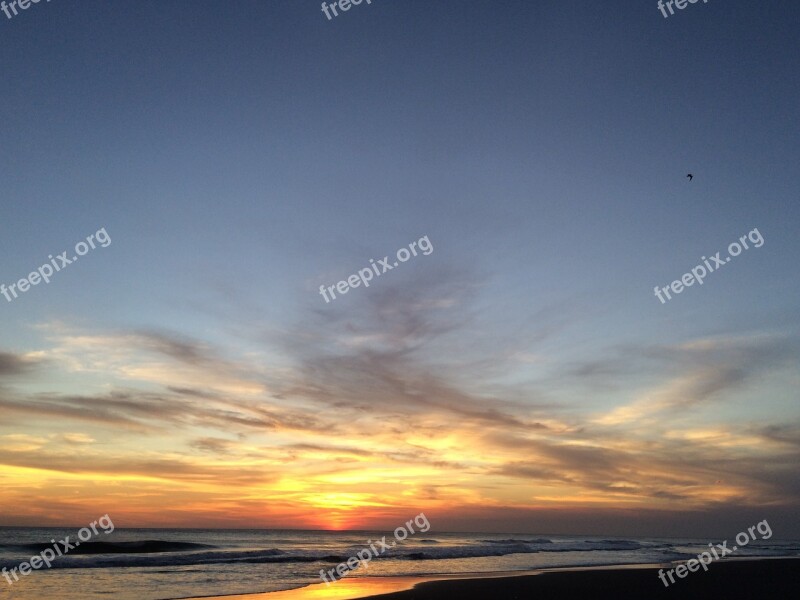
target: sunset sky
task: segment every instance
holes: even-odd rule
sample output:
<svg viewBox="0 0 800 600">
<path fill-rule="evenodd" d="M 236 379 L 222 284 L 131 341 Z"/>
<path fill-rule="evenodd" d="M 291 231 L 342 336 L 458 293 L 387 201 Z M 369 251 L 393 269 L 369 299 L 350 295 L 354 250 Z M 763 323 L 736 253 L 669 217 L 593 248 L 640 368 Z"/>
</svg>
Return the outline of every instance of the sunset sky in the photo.
<svg viewBox="0 0 800 600">
<path fill-rule="evenodd" d="M 664 20 L 655 3 L 374 0 L 328 21 L 314 0 L 220 3 L 58 1 L 36 4 L 10 21 L 0 14 L 0 148 L 0 283 L 10 285 L 103 227 L 112 240 L 11 302 L 0 301 L 0 525 L 81 525 L 107 513 L 117 526 L 202 527 L 391 528 L 424 510 L 435 530 L 668 535 L 728 535 L 767 517 L 777 537 L 800 536 L 800 266 L 799 4 L 709 0 Z M 327 304 L 317 292 L 426 235 L 434 250 Z M 664 305 L 652 293 L 756 228 L 765 239 Z"/>
</svg>

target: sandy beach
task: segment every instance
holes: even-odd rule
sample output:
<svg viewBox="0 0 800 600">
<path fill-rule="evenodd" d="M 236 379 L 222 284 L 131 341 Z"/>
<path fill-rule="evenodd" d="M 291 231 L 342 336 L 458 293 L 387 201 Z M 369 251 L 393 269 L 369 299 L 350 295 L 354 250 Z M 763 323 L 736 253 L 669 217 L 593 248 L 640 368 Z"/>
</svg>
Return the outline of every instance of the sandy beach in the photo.
<svg viewBox="0 0 800 600">
<path fill-rule="evenodd" d="M 582 569 L 556 569 L 510 574 L 476 575 L 466 578 L 462 576 L 361 578 L 346 578 L 332 585 L 316 584 L 300 589 L 260 594 L 208 597 L 203 600 L 351 600 L 365 598 L 385 600 L 436 600 L 440 599 L 481 600 L 486 598 L 519 599 L 537 598 L 542 600 L 585 597 L 600 600 L 630 600 L 670 598 L 689 600 L 721 597 L 730 600 L 778 599 L 796 597 L 800 590 L 800 577 L 797 573 L 800 559 L 765 559 L 761 560 L 737 560 L 713 565 L 706 574 L 699 570 L 665 588 L 658 577 L 658 570 L 666 565 L 640 565 L 597 567 Z"/>
</svg>

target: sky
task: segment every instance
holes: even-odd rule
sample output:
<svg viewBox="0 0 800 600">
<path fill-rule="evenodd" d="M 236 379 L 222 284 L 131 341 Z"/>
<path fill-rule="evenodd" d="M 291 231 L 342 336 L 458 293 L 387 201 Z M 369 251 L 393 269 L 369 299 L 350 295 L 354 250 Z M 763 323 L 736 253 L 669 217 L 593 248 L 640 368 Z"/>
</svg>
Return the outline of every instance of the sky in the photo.
<svg viewBox="0 0 800 600">
<path fill-rule="evenodd" d="M 708 0 L 664 18 L 654 2 L 373 0 L 328 19 L 315 0 L 116 2 L 55 0 L 0 19 L 0 252 L 0 284 L 19 287 L 0 303 L 0 525 L 82 525 L 108 512 L 119 527 L 391 528 L 424 510 L 434 530 L 627 535 L 728 535 L 767 517 L 777 538 L 800 537 L 800 368 L 799 52 L 797 3 Z M 743 238 L 750 247 L 663 302 L 654 294 Z M 23 292 L 17 283 L 94 234 L 94 248 Z M 392 269 L 342 294 L 334 286 L 386 257 Z M 431 249 L 393 267 L 396 251 L 413 243 Z M 326 301 L 319 288 L 332 286 L 337 297 Z"/>
</svg>

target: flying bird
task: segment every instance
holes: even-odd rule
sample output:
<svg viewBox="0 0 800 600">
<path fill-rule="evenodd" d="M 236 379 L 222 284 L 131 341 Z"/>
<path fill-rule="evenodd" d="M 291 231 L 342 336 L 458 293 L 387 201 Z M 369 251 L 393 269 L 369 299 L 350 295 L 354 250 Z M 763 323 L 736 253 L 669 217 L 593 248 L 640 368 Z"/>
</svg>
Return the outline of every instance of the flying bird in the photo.
<svg viewBox="0 0 800 600">
<path fill-rule="evenodd" d="M 692 181 L 693 177 L 694 176 L 690 173 L 691 174 L 687 174 L 687 178 L 689 178 L 690 182 Z"/>
</svg>

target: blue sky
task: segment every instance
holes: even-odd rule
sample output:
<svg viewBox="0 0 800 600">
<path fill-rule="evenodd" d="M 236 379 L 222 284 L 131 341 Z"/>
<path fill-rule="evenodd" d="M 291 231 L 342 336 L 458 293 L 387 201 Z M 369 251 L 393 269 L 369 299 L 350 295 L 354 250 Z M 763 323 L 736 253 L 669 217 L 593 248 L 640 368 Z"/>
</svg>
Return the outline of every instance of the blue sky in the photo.
<svg viewBox="0 0 800 600">
<path fill-rule="evenodd" d="M 323 411 L 343 404 L 383 406 L 371 396 L 383 388 L 358 375 L 377 359 L 382 380 L 422 389 L 433 404 L 412 410 L 419 420 L 453 418 L 445 389 L 458 391 L 499 421 L 522 413 L 556 431 L 593 432 L 568 443 L 611 448 L 617 436 L 637 442 L 656 414 L 675 427 L 653 434 L 660 443 L 703 423 L 716 430 L 798 439 L 798 291 L 800 156 L 796 3 L 711 0 L 664 19 L 654 3 L 373 1 L 327 21 L 316 2 L 57 2 L 35 4 L 11 20 L 0 15 L 3 55 L 0 65 L 2 212 L 0 281 L 9 285 L 104 226 L 113 241 L 9 304 L 0 296 L 0 323 L 3 333 L 0 390 L 14 398 L 47 393 L 47 403 L 74 403 L 74 395 L 178 393 L 196 378 L 170 361 L 210 374 L 221 368 L 232 381 L 196 379 L 206 393 L 231 393 L 284 410 Z M 317 292 L 427 234 L 435 250 L 327 305 Z M 652 294 L 756 227 L 766 240 L 663 306 Z M 130 408 L 119 404 L 100 433 L 88 431 L 76 412 L 26 413 L 0 429 L 2 435 L 47 438 L 63 425 L 53 414 L 72 414 L 79 434 L 112 440 Z M 747 470 L 718 501 L 739 507 L 754 458 L 795 456 L 797 445 L 773 446 L 755 439 L 725 456 L 749 456 Z M 797 477 L 783 471 L 748 502 L 798 501 Z M 201 434 L 188 428 L 174 443 L 153 433 L 152 449 L 192 462 L 191 445 Z M 515 509 L 541 505 L 545 496 L 539 491 L 512 499 Z M 481 496 L 475 483 L 475 504 L 498 506 L 509 498 Z M 25 464 L 49 460 L 44 445 Z M 565 484 L 562 493 L 578 506 L 583 501 Z M 120 440 L 119 453 L 131 456 L 133 446 Z M 90 455 L 98 460 L 114 451 L 107 446 Z M 661 498 L 639 489 L 637 500 Z M 687 507 L 699 497 L 684 490 Z"/>
</svg>

